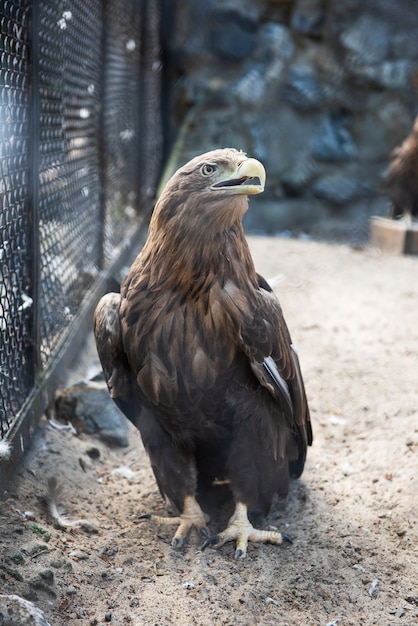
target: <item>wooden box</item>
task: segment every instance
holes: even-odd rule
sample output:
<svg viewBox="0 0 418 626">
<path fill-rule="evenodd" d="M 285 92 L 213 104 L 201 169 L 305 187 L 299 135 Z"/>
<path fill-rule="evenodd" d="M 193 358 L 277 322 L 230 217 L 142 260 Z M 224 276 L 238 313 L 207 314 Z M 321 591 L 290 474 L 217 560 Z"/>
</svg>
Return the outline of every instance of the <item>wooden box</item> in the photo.
<svg viewBox="0 0 418 626">
<path fill-rule="evenodd" d="M 394 220 L 387 218 L 376 216 L 370 217 L 370 245 L 388 253 L 400 255 L 405 254 L 418 255 L 418 222 L 408 222 L 405 220 Z"/>
</svg>

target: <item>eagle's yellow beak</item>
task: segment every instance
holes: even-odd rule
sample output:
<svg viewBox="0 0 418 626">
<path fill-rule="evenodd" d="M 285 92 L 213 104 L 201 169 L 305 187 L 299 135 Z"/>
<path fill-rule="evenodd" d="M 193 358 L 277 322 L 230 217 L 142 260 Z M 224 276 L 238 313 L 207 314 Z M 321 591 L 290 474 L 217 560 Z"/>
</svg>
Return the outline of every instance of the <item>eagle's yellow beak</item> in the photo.
<svg viewBox="0 0 418 626">
<path fill-rule="evenodd" d="M 264 190 L 266 175 L 265 169 L 261 162 L 253 158 L 249 158 L 241 162 L 233 173 L 226 179 L 212 185 L 211 189 L 225 191 L 232 194 L 255 195 L 263 192 Z"/>
</svg>

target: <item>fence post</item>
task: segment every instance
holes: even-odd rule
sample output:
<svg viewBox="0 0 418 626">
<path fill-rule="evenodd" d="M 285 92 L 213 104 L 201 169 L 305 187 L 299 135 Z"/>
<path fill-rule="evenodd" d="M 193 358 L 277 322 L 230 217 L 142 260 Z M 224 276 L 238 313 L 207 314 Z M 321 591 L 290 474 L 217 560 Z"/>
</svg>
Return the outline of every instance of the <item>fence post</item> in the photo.
<svg viewBox="0 0 418 626">
<path fill-rule="evenodd" d="M 108 19 L 110 19 L 109 0 L 103 0 L 102 5 L 102 21 L 101 44 L 101 78 L 100 82 L 101 96 L 101 104 L 99 124 L 99 138 L 98 142 L 99 146 L 99 168 L 100 184 L 99 201 L 100 205 L 99 244 L 99 249 L 97 257 L 97 263 L 99 270 L 103 271 L 105 264 L 105 232 L 106 210 L 107 193 L 106 192 L 106 168 L 105 145 L 105 116 L 106 78 L 105 66 L 107 54 L 108 38 Z"/>
<path fill-rule="evenodd" d="M 29 235 L 28 264 L 30 271 L 30 278 L 32 305 L 32 322 L 31 326 L 32 342 L 32 349 L 27 358 L 33 367 L 35 381 L 39 372 L 40 364 L 40 343 L 41 339 L 40 324 L 40 248 L 39 225 L 40 218 L 39 210 L 40 134 L 40 115 L 39 54 L 40 8 L 38 3 L 32 2 L 30 26 L 31 78 L 31 113 L 30 126 L 31 132 L 30 155 L 30 168 L 31 172 L 30 181 L 29 206 L 30 229 Z"/>
</svg>

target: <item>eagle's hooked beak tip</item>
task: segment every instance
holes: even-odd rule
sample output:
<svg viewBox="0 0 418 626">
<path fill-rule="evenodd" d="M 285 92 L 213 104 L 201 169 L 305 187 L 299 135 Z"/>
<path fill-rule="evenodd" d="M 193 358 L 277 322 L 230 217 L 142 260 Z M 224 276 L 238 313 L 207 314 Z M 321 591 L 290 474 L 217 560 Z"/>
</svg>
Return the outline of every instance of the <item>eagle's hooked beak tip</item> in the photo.
<svg viewBox="0 0 418 626">
<path fill-rule="evenodd" d="M 266 172 L 264 167 L 262 163 L 256 159 L 252 158 L 249 158 L 240 165 L 238 169 L 240 176 L 247 176 L 248 180 L 253 179 L 259 179 L 259 185 L 253 184 L 249 184 L 245 183 L 245 186 L 250 187 L 255 189 L 249 193 L 255 194 L 260 193 L 264 191 L 266 179 Z"/>
<path fill-rule="evenodd" d="M 236 195 L 255 195 L 263 192 L 265 187 L 266 175 L 265 169 L 262 163 L 256 159 L 249 158 L 242 161 L 237 167 L 234 173 L 227 179 L 223 180 L 212 185 L 211 189 L 216 190 L 222 190 L 225 192 Z"/>
</svg>

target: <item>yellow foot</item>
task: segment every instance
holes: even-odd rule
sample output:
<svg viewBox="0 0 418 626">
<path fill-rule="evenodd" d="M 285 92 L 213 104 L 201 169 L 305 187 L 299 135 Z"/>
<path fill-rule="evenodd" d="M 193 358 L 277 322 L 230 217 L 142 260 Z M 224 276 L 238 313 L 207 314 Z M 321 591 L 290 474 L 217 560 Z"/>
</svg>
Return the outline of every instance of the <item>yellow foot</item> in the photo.
<svg viewBox="0 0 418 626">
<path fill-rule="evenodd" d="M 171 542 L 172 546 L 179 549 L 183 544 L 184 540 L 188 534 L 189 530 L 193 527 L 197 529 L 204 538 L 209 539 L 209 533 L 207 525 L 209 517 L 205 515 L 196 500 L 193 496 L 186 496 L 184 500 L 183 511 L 178 517 L 164 517 L 151 514 L 140 515 L 138 519 L 145 519 L 162 524 L 179 524 Z"/>
<path fill-rule="evenodd" d="M 291 543 L 291 539 L 286 535 L 276 531 L 267 531 L 255 529 L 249 521 L 247 514 L 247 506 L 241 503 L 237 503 L 234 513 L 230 519 L 227 528 L 219 534 L 208 538 L 202 546 L 202 551 L 209 546 L 216 548 L 220 547 L 229 541 L 236 540 L 236 545 L 235 558 L 240 559 L 246 556 L 248 541 L 280 544 L 285 541 Z"/>
</svg>

